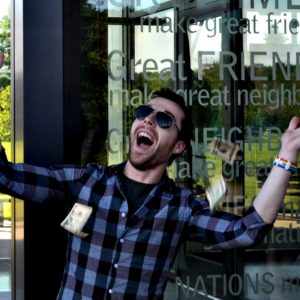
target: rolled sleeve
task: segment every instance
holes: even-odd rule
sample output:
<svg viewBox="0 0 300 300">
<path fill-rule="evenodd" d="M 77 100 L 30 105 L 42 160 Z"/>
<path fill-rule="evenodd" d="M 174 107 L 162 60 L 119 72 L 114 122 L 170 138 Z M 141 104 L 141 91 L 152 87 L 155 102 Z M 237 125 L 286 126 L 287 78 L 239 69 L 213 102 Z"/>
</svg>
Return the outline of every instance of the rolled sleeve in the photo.
<svg viewBox="0 0 300 300">
<path fill-rule="evenodd" d="M 207 244 L 213 245 L 217 248 L 227 249 L 231 248 L 251 246 L 260 242 L 274 225 L 265 223 L 262 218 L 258 213 L 252 204 L 243 216 L 239 216 L 226 212 L 215 210 L 212 213 L 206 201 L 196 199 L 197 203 L 192 205 L 192 211 L 188 228 L 188 240 L 198 241 Z"/>
<path fill-rule="evenodd" d="M 73 166 L 60 166 L 52 168 L 46 168 L 27 164 L 6 162 L 5 157 L 5 153 L 3 147 L 0 151 L 0 192 L 25 200 L 31 200 L 37 202 L 42 202 L 66 200 L 68 194 L 72 188 L 74 181 L 82 177 L 86 172 L 86 168 L 84 168 Z"/>
</svg>

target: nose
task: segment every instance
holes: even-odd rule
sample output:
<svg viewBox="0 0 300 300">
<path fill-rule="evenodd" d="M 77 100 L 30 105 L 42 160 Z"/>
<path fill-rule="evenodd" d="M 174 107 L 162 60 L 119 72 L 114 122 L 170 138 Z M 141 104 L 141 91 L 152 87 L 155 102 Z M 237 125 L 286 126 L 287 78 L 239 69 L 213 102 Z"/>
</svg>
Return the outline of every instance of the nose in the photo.
<svg viewBox="0 0 300 300">
<path fill-rule="evenodd" d="M 156 121 L 155 122 L 156 118 L 156 113 L 154 110 L 151 114 L 146 117 L 145 116 L 144 123 L 149 125 L 151 126 L 154 126 Z"/>
</svg>

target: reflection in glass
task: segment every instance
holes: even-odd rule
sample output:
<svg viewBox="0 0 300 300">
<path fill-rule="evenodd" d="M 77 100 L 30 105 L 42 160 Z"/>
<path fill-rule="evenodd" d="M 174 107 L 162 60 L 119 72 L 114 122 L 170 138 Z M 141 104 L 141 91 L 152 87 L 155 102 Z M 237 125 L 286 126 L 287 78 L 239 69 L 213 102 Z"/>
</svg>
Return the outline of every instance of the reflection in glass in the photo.
<svg viewBox="0 0 300 300">
<path fill-rule="evenodd" d="M 295 9 L 287 9 L 286 1 L 280 1 L 280 9 L 274 10 L 274 3 L 269 3 L 268 7 L 263 7 L 260 1 L 256 1 L 254 9 L 248 8 L 250 1 L 243 1 L 245 5 L 243 12 L 244 17 L 250 20 L 256 18 L 257 30 L 248 31 L 244 36 L 244 55 L 245 69 L 249 79 L 243 87 L 243 100 L 245 104 L 245 140 L 244 144 L 245 160 L 245 188 L 246 204 L 249 205 L 266 179 L 271 168 L 272 163 L 280 148 L 280 135 L 287 127 L 292 116 L 300 114 L 300 96 L 298 92 L 300 85 L 297 78 L 299 39 L 299 34 L 294 33 L 299 31 L 299 23 L 295 21 L 300 14 Z M 259 280 L 257 287 L 261 292 L 257 293 L 252 289 L 245 290 L 245 296 L 251 299 L 265 299 L 269 297 L 279 299 L 299 299 L 299 293 L 300 223 L 299 225 L 300 197 L 299 174 L 292 175 L 284 201 L 273 228 L 271 232 L 259 246 L 245 261 L 245 273 L 250 274 L 253 281 L 255 274 L 268 274 L 269 289 L 268 294 L 263 290 L 263 280 Z"/>
<path fill-rule="evenodd" d="M 201 20 L 190 26 L 189 32 L 189 52 L 191 63 L 191 67 L 193 82 L 189 94 L 185 91 L 184 97 L 189 99 L 189 104 L 192 108 L 195 131 L 195 139 L 193 142 L 193 171 L 192 176 L 195 182 L 195 190 L 201 190 L 201 187 L 207 186 L 222 174 L 222 168 L 221 161 L 211 154 L 208 147 L 212 139 L 216 136 L 223 137 L 224 133 L 224 129 L 222 129 L 222 107 L 221 97 L 216 96 L 224 83 L 219 80 L 220 63 L 219 58 L 219 54 L 222 49 L 222 34 L 218 27 L 223 17 L 214 17 Z M 211 30 L 215 27 L 214 31 Z"/>
<path fill-rule="evenodd" d="M 135 11 L 144 10 L 151 12 L 155 12 L 159 10 L 160 6 L 160 4 L 162 4 L 171 1 L 169 0 L 145 0 L 141 1 L 133 1 L 134 5 L 134 9 Z"/>
<path fill-rule="evenodd" d="M 147 17 L 141 19 L 140 24 L 135 26 L 135 41 L 134 45 L 135 53 L 134 61 L 136 62 L 134 69 L 135 77 L 132 81 L 135 88 L 143 91 L 142 99 L 144 102 L 148 100 L 149 95 L 154 91 L 162 87 L 172 87 L 176 79 L 175 71 L 174 46 L 174 32 L 168 30 L 164 31 L 160 30 L 164 20 L 169 20 L 173 25 L 174 19 L 174 10 L 170 9 L 159 13 L 147 15 Z M 135 103 L 135 107 L 142 103 L 141 100 L 140 103 Z M 154 22 L 150 20 L 156 20 Z"/>
<path fill-rule="evenodd" d="M 115 53 L 117 55 L 110 55 L 111 59 L 109 60 L 111 76 L 108 76 L 109 97 L 108 108 L 109 123 L 108 134 L 108 165 L 120 163 L 124 158 L 125 151 L 124 130 L 125 121 L 123 112 L 128 106 L 128 97 L 126 97 L 127 93 L 123 94 L 123 78 L 124 72 L 120 71 L 124 63 L 123 57 L 124 55 L 122 40 L 122 26 L 118 25 L 109 25 L 108 30 L 108 54 Z"/>
<path fill-rule="evenodd" d="M 96 5 L 89 3 L 92 1 L 82 0 L 81 3 L 81 82 L 81 101 L 83 129 L 81 160 L 83 164 L 94 162 L 106 165 L 107 161 L 106 141 L 107 123 L 108 116 L 107 113 L 107 94 L 108 96 L 107 86 L 107 10 L 102 10 Z"/>
<path fill-rule="evenodd" d="M 84 124 L 82 163 L 94 161 L 100 164 L 112 164 L 122 162 L 126 157 L 128 144 L 127 139 L 135 107 L 147 101 L 152 91 L 162 87 L 177 88 L 177 92 L 185 97 L 187 105 L 192 108 L 195 129 L 191 155 L 175 161 L 168 172 L 179 184 L 192 177 L 194 191 L 203 197 L 203 187 L 214 181 L 220 175 L 226 173 L 231 195 L 225 200 L 236 199 L 219 208 L 241 214 L 251 203 L 266 177 L 280 146 L 280 136 L 292 114 L 300 115 L 300 89 L 296 63 L 300 34 L 292 34 L 291 30 L 300 30 L 295 23 L 285 28 L 283 22 L 271 27 L 268 33 L 267 21 L 270 11 L 273 22 L 277 18 L 290 24 L 292 19 L 300 18 L 298 10 L 286 10 L 286 1 L 281 1 L 278 9 L 273 8 L 276 1 L 238 1 L 243 4 L 242 10 L 231 10 L 231 6 L 225 4 L 233 1 L 220 1 L 224 5 L 219 7 L 216 1 L 205 1 L 206 7 L 196 10 L 204 1 L 186 1 L 182 7 L 167 8 L 165 1 L 104 1 L 82 0 L 82 23 L 81 100 Z M 191 283 L 193 288 L 200 275 L 208 291 L 232 299 L 231 292 L 239 299 L 282 299 L 287 296 L 291 299 L 298 299 L 290 290 L 299 292 L 299 284 L 296 279 L 299 275 L 300 211 L 300 198 L 299 176 L 290 184 L 284 207 L 279 214 L 274 229 L 268 238 L 255 248 L 223 251 L 198 243 L 187 243 L 176 270 L 182 273 L 192 274 Z M 225 169 L 222 161 L 211 154 L 208 147 L 212 138 L 216 136 L 239 144 L 242 150 L 235 164 L 236 169 Z M 193 17 L 188 31 L 184 35 L 184 21 L 181 28 L 175 33 L 176 28 L 168 25 Z M 227 26 L 230 21 L 237 22 L 242 34 L 234 33 L 235 28 Z M 165 299 L 174 299 L 174 285 L 170 285 Z M 208 276 L 218 276 L 216 290 L 212 288 L 212 279 Z M 278 286 L 285 289 L 285 295 L 277 293 Z M 281 274 L 289 274 L 291 281 L 286 280 Z M 249 6 L 254 3 L 254 9 Z"/>
</svg>

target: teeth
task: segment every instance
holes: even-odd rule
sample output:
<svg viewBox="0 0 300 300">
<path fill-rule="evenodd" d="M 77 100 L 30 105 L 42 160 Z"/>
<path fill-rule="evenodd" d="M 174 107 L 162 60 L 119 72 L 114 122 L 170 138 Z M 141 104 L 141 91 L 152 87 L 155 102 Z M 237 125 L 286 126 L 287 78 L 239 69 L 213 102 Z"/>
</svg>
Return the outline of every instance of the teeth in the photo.
<svg viewBox="0 0 300 300">
<path fill-rule="evenodd" d="M 144 132 L 140 132 L 138 135 L 138 137 L 144 137 L 148 139 L 152 142 L 153 142 L 153 139 L 152 138 L 148 133 Z"/>
</svg>

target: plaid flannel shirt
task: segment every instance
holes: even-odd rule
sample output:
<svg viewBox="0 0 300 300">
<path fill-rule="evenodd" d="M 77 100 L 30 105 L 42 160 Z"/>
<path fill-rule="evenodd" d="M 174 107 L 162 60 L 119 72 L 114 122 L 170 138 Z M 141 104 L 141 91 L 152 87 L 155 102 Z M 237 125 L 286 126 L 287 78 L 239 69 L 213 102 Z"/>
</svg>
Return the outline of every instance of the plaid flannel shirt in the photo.
<svg viewBox="0 0 300 300">
<path fill-rule="evenodd" d="M 119 166 L 107 167 L 90 164 L 85 167 L 68 166 L 49 169 L 25 164 L 13 164 L 3 160 L 3 150 L 0 154 L 0 191 L 25 200 L 41 202 L 50 201 L 63 201 L 68 204 L 76 202 L 93 207 L 93 212 L 83 231 L 89 233 L 88 237 L 82 238 L 69 234 L 67 259 L 61 287 L 57 299 L 61 300 L 116 299 L 162 299 L 169 273 L 180 245 L 187 240 L 192 240 L 215 245 L 221 248 L 230 248 L 251 245 L 258 242 L 271 226 L 265 224 L 253 206 L 241 217 L 222 212 L 211 212 L 206 201 L 194 197 L 190 190 L 177 188 L 173 182 L 165 175 L 162 181 L 152 190 L 142 206 L 129 218 L 127 217 L 128 205 L 118 179 Z"/>
</svg>

